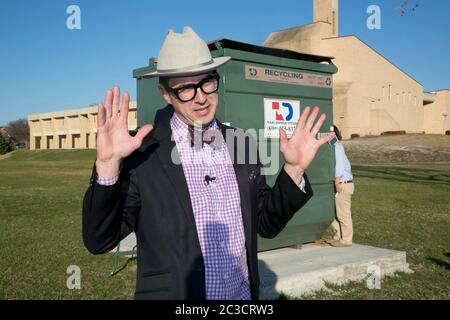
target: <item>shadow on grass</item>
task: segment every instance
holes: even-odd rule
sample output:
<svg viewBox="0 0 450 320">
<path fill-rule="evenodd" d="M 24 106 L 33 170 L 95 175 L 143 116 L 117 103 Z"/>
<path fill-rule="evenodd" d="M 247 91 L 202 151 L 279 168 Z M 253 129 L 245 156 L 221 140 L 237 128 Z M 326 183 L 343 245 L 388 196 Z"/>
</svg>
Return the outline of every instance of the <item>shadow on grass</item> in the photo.
<svg viewBox="0 0 450 320">
<path fill-rule="evenodd" d="M 429 257 L 426 259 L 436 264 L 442 268 L 446 270 L 450 270 L 450 263 L 447 262 L 442 260 L 431 257 Z"/>
<path fill-rule="evenodd" d="M 353 165 L 352 167 L 358 177 L 373 178 L 394 181 L 433 184 L 450 184 L 450 175 L 442 170 L 436 169 L 412 168 L 402 168 L 382 166 L 372 167 L 373 166 Z"/>
<path fill-rule="evenodd" d="M 443 260 L 432 257 L 429 257 L 426 259 L 436 264 L 442 268 L 443 268 L 446 270 L 450 270 L 450 263 L 447 262 Z M 443 252 L 443 255 L 448 258 L 450 258 L 450 252 Z"/>
</svg>

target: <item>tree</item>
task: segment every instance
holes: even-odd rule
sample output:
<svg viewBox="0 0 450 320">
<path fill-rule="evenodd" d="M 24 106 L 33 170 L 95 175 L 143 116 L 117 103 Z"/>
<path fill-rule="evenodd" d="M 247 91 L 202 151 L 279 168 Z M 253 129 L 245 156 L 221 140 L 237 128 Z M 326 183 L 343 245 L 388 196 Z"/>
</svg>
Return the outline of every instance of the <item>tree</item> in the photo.
<svg viewBox="0 0 450 320">
<path fill-rule="evenodd" d="M 11 138 L 11 140 L 15 143 L 22 143 L 28 146 L 29 140 L 29 131 L 30 133 L 28 122 L 26 119 L 22 118 L 14 121 L 9 122 L 6 129 Z"/>
<path fill-rule="evenodd" d="M 0 132 L 0 155 L 6 154 L 7 153 L 13 150 L 13 148 L 9 141 L 8 140 L 4 138 L 4 137 Z"/>
</svg>

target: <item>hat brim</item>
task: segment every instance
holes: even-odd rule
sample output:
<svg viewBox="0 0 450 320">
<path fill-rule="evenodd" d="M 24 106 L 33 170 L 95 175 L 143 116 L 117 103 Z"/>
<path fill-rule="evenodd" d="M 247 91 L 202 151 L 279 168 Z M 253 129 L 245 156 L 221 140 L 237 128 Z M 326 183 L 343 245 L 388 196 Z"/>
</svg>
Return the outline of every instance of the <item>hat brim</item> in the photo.
<svg viewBox="0 0 450 320">
<path fill-rule="evenodd" d="M 213 62 L 207 65 L 199 67 L 190 68 L 186 68 L 173 71 L 160 71 L 156 70 L 156 71 L 143 74 L 140 76 L 144 78 L 161 77 L 177 77 L 195 75 L 205 73 L 214 70 L 218 68 L 227 62 L 232 58 L 228 56 L 213 58 Z"/>
</svg>

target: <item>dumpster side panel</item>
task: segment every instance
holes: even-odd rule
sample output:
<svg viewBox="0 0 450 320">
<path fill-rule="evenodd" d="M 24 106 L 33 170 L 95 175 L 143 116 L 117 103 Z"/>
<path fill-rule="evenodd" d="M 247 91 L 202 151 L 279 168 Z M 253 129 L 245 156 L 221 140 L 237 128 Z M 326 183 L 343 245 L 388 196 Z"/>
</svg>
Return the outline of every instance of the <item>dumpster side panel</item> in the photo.
<svg viewBox="0 0 450 320">
<path fill-rule="evenodd" d="M 284 164 L 279 148 L 279 139 L 264 138 L 264 99 L 276 99 L 294 101 L 299 101 L 300 114 L 306 106 L 313 107 L 317 105 L 320 109 L 320 113 L 325 113 L 327 117 L 319 134 L 328 134 L 332 129 L 333 123 L 332 100 L 332 89 L 328 88 L 302 85 L 250 80 L 245 78 L 245 70 L 247 66 L 267 67 L 267 65 L 248 61 L 248 57 L 243 57 L 240 53 L 238 57 L 232 56 L 232 60 L 225 66 L 225 95 L 224 99 L 225 117 L 222 121 L 227 122 L 232 126 L 244 129 L 256 130 L 258 139 L 259 155 L 269 174 L 265 177 L 269 186 L 274 184 L 277 174 Z M 307 174 L 312 185 L 314 196 L 291 220 L 283 231 L 274 239 L 264 239 L 260 237 L 258 241 L 259 250 L 261 251 L 310 242 L 318 240 L 334 218 L 334 148 L 326 143 L 318 152 L 313 162 L 307 170 Z M 269 68 L 280 70 L 292 71 L 331 77 L 331 74 L 312 71 L 312 66 L 308 64 L 308 69 L 298 69 L 303 64 L 297 64 L 297 68 L 292 68 L 295 64 L 291 61 L 287 62 L 288 68 L 281 57 L 272 60 Z"/>
</svg>

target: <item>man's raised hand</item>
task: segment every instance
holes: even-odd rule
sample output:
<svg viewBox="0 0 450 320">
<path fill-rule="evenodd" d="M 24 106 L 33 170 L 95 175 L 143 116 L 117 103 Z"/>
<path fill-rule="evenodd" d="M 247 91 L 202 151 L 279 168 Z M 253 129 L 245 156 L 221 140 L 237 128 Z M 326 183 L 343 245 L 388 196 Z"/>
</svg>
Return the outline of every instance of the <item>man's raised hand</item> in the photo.
<svg viewBox="0 0 450 320">
<path fill-rule="evenodd" d="M 281 127 L 279 131 L 280 137 L 280 150 L 285 160 L 285 164 L 284 168 L 294 181 L 298 183 L 305 170 L 307 169 L 314 158 L 320 146 L 329 141 L 335 136 L 334 132 L 330 133 L 318 140 L 316 136 L 320 129 L 327 115 L 322 114 L 316 124 L 312 127 L 319 111 L 319 107 L 315 107 L 308 119 L 308 115 L 311 109 L 307 106 L 301 115 L 291 138 L 289 140 L 285 131 Z"/>
<path fill-rule="evenodd" d="M 138 133 L 134 137 L 129 134 L 128 127 L 129 94 L 126 92 L 123 96 L 119 113 L 120 95 L 120 89 L 117 85 L 111 90 L 107 90 L 104 103 L 98 104 L 97 148 L 97 156 L 96 167 L 98 176 L 102 178 L 109 178 L 118 175 L 121 161 L 141 146 L 143 138 L 153 129 L 153 126 L 148 124 L 139 129 Z"/>
</svg>

